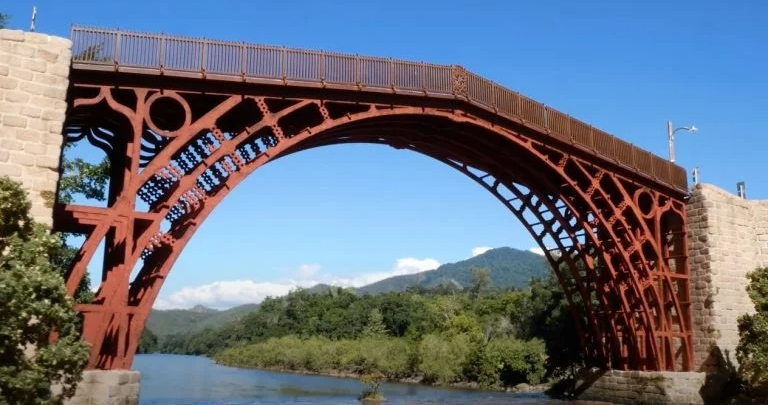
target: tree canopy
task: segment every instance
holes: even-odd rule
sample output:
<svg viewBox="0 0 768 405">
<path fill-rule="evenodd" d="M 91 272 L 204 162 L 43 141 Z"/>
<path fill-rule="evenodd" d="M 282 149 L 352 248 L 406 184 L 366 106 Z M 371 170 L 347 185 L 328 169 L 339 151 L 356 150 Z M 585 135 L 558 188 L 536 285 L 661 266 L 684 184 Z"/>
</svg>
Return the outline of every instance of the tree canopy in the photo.
<svg viewBox="0 0 768 405">
<path fill-rule="evenodd" d="M 738 320 L 740 340 L 736 350 L 736 357 L 739 364 L 739 373 L 745 382 L 748 389 L 758 396 L 768 397 L 768 267 L 763 267 L 746 274 L 750 282 L 747 287 L 747 292 L 755 307 L 755 313 L 742 315 Z"/>
<path fill-rule="evenodd" d="M 34 223 L 29 214 L 31 204 L 20 184 L 4 176 L 0 180 L 0 273 L 0 300 L 3 304 L 3 309 L 0 313 L 0 403 L 52 404 L 72 395 L 89 356 L 89 346 L 81 340 L 77 315 L 73 308 L 74 301 L 66 292 L 61 269 L 56 267 L 54 258 L 60 254 L 61 244 L 59 238 L 50 234 L 44 226 Z M 55 396 L 51 391 L 52 383 L 63 388 Z M 57 332 L 58 338 L 52 343 L 48 342 L 52 332 Z"/>
</svg>

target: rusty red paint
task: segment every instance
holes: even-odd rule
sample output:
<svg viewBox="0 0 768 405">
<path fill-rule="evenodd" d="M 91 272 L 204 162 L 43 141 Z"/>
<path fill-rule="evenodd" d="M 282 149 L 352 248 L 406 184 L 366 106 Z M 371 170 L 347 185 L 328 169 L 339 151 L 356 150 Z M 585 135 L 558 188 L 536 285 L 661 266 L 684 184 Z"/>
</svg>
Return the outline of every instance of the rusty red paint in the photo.
<svg viewBox="0 0 768 405">
<path fill-rule="evenodd" d="M 84 317 L 83 335 L 93 346 L 88 368 L 109 369 L 129 368 L 151 306 L 179 254 L 213 209 L 248 175 L 266 163 L 306 149 L 341 143 L 378 143 L 419 152 L 451 166 L 476 181 L 504 204 L 525 226 L 546 254 L 571 306 L 585 353 L 607 368 L 641 370 L 693 370 L 689 271 L 686 258 L 684 190 L 603 158 L 566 140 L 581 136 L 582 127 L 560 124 L 558 137 L 539 125 L 529 125 L 478 107 L 464 99 L 369 92 L 326 87 L 289 86 L 241 83 L 234 87 L 222 81 L 73 69 L 67 127 L 76 128 L 104 127 L 114 134 L 106 148 L 114 167 L 108 208 L 56 205 L 54 226 L 59 230 L 84 233 L 88 236 L 67 279 L 68 291 L 73 293 L 101 240 L 105 241 L 104 279 L 92 304 L 77 307 Z M 465 71 L 455 70 L 452 93 L 466 94 L 473 79 Z M 137 198 L 150 207 L 145 212 L 137 209 Z M 142 261 L 135 280 L 128 280 L 132 271 Z"/>
</svg>

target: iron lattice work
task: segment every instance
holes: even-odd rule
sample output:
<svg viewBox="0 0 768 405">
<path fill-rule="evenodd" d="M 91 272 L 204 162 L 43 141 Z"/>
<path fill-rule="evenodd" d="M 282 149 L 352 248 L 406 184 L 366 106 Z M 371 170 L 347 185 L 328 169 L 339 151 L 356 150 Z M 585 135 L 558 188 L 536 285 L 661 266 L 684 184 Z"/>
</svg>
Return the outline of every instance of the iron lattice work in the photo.
<svg viewBox="0 0 768 405">
<path fill-rule="evenodd" d="M 590 127 L 552 119 L 555 110 L 543 109 L 552 127 L 566 122 L 556 133 L 544 126 L 479 105 L 466 98 L 473 81 L 463 69 L 450 68 L 449 92 L 437 96 L 426 90 L 418 94 L 363 88 L 346 89 L 306 84 L 252 82 L 150 74 L 146 71 L 104 70 L 103 58 L 92 56 L 95 67 L 73 66 L 66 131 L 70 140 L 85 138 L 108 154 L 112 172 L 107 208 L 57 204 L 55 211 L 55 228 L 88 235 L 67 278 L 67 290 L 73 294 L 101 241 L 105 245 L 101 284 L 92 303 L 78 307 L 84 318 L 83 336 L 93 345 L 89 367 L 104 369 L 130 368 L 148 313 L 177 257 L 203 221 L 240 181 L 266 163 L 306 149 L 341 143 L 378 143 L 427 155 L 469 176 L 502 202 L 524 224 L 546 254 L 570 304 L 585 353 L 599 365 L 632 370 L 693 370 L 691 320 L 685 230 L 684 180 L 674 180 L 678 167 L 666 166 L 667 179 L 647 175 L 657 167 L 649 154 L 627 149 L 630 157 L 647 156 L 648 173 L 573 142 L 586 127 L 592 140 L 603 139 Z M 131 55 L 136 61 L 148 51 L 136 47 Z M 94 43 L 75 41 L 75 51 L 86 45 L 93 49 Z M 298 65 L 285 71 L 301 71 Z"/>
</svg>

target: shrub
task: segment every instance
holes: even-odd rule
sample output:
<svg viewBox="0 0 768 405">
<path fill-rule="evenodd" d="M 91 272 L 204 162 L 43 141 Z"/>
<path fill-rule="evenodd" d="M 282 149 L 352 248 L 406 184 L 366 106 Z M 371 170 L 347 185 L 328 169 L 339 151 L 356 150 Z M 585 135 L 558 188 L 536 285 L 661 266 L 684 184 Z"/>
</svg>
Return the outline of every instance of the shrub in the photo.
<svg viewBox="0 0 768 405">
<path fill-rule="evenodd" d="M 417 371 L 424 376 L 426 382 L 445 384 L 456 381 L 460 376 L 465 362 L 470 351 L 470 338 L 466 335 L 458 335 L 448 339 L 442 336 L 433 334 L 430 334 L 425 336 L 419 345 L 419 361 L 417 367 Z"/>
<path fill-rule="evenodd" d="M 60 240 L 51 234 L 41 225 L 36 225 L 29 217 L 30 203 L 21 185 L 5 177 L 0 177 L 0 302 L 3 306 L 0 315 L 0 403 L 37 404 L 52 404 L 73 395 L 75 387 L 88 360 L 89 350 L 88 345 L 80 340 L 77 315 L 73 308 L 74 301 L 67 293 L 60 269 L 54 266 L 51 259 L 61 247 Z M 51 384 L 56 384 L 62 388 L 58 395 L 51 395 Z M 54 343 L 49 343 L 49 337 L 53 331 L 58 332 L 58 339 Z"/>
<path fill-rule="evenodd" d="M 739 317 L 738 324 L 740 340 L 736 350 L 736 357 L 739 364 L 739 374 L 750 390 L 768 393 L 768 267 L 758 269 L 747 274 L 750 283 L 747 287 L 747 292 L 755 307 L 756 313 Z"/>
</svg>

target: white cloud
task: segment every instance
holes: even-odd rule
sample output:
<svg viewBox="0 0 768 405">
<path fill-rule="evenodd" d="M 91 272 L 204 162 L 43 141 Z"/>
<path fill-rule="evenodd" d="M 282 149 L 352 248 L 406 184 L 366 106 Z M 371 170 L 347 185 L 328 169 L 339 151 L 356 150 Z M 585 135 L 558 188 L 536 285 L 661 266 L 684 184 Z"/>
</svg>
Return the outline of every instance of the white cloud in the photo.
<svg viewBox="0 0 768 405">
<path fill-rule="evenodd" d="M 472 257 L 474 257 L 484 253 L 493 248 L 490 247 L 476 247 L 472 249 Z"/>
<path fill-rule="evenodd" d="M 412 274 L 434 269 L 441 265 L 437 260 L 429 258 L 421 259 L 411 257 L 398 259 L 391 271 L 371 272 L 350 276 L 340 276 L 320 273 L 320 264 L 302 264 L 296 269 L 297 280 L 288 279 L 277 282 L 257 282 L 250 280 L 241 280 L 219 281 L 204 285 L 185 287 L 178 291 L 157 299 L 154 305 L 155 309 L 189 308 L 199 304 L 213 308 L 221 309 L 248 303 L 258 303 L 270 296 L 281 296 L 287 294 L 294 288 L 301 287 L 307 288 L 320 283 L 343 287 L 358 287 L 379 281 L 394 276 Z"/>
<path fill-rule="evenodd" d="M 311 278 L 315 276 L 319 273 L 321 266 L 318 264 L 300 264 L 296 272 L 298 277 L 303 278 Z"/>
<path fill-rule="evenodd" d="M 231 281 L 219 281 L 209 284 L 191 287 L 186 287 L 166 297 L 159 297 L 153 307 L 159 309 L 188 308 L 199 304 L 214 308 L 226 308 L 243 304 L 260 302 L 267 297 L 285 295 L 298 285 L 289 283 L 256 282 L 249 280 L 235 280 Z"/>
<path fill-rule="evenodd" d="M 545 254 L 542 248 L 538 247 L 532 247 L 534 248 L 530 248 L 529 251 L 536 254 L 544 256 L 543 255 Z"/>
</svg>

